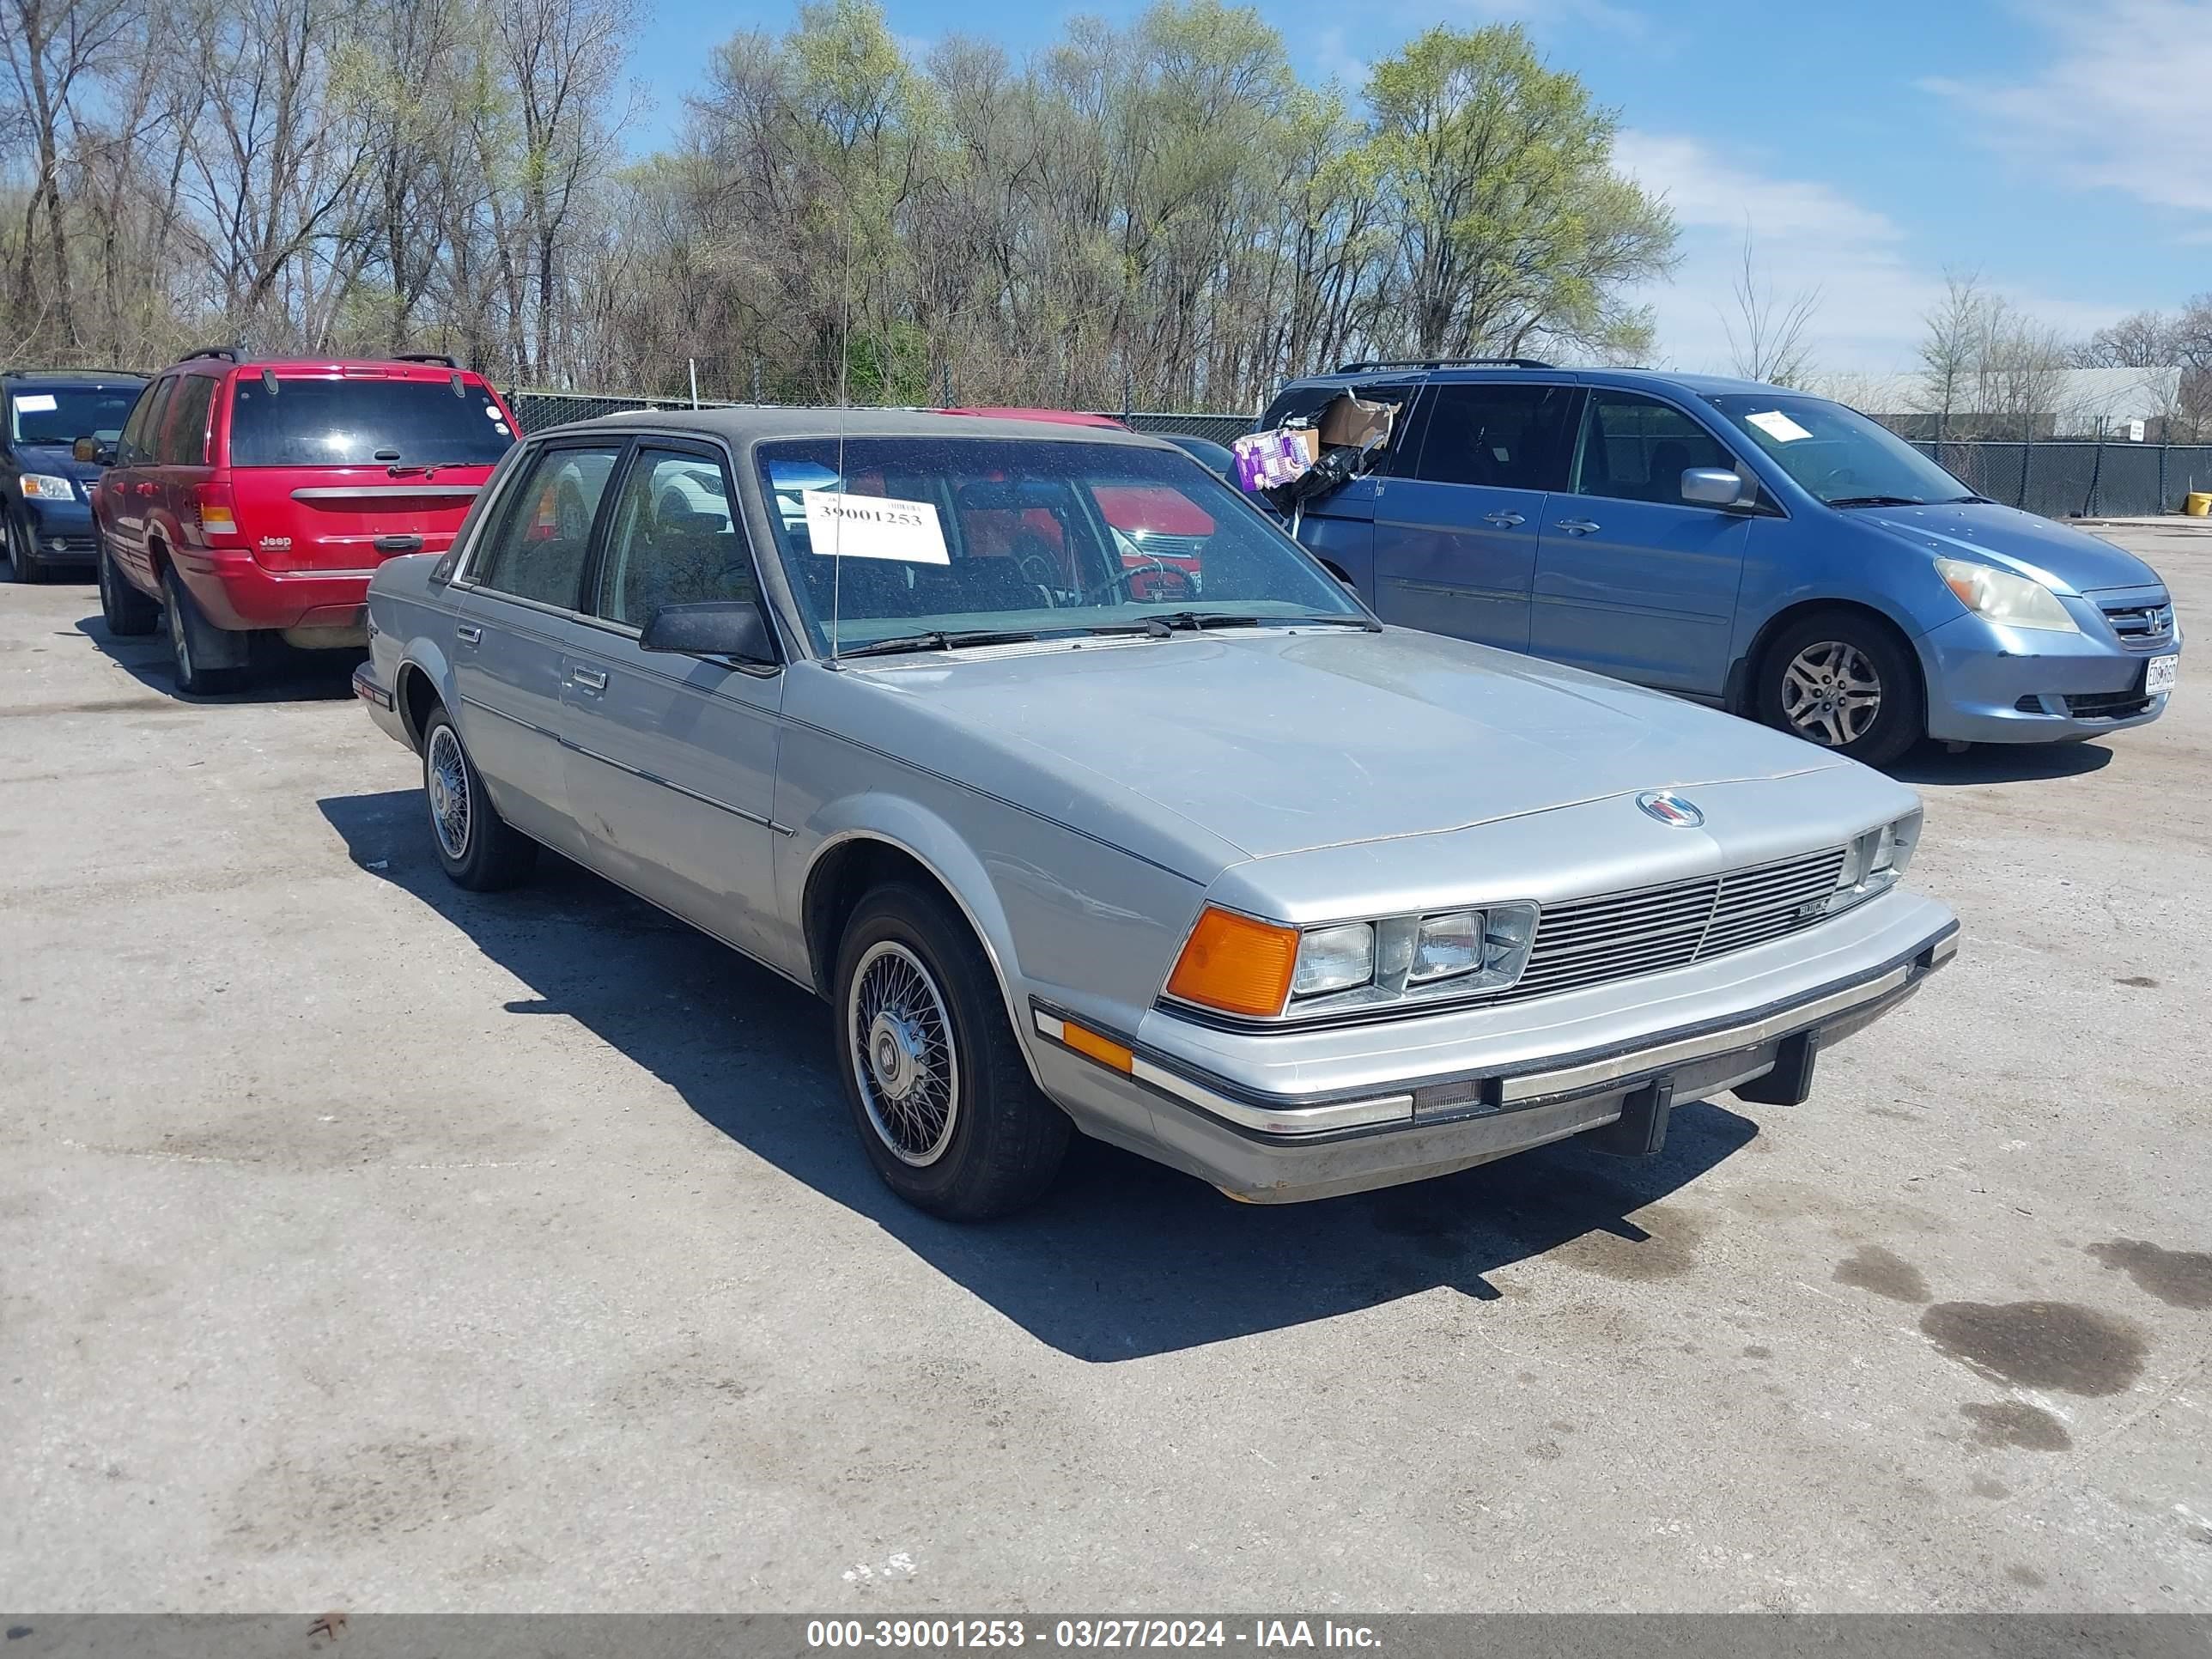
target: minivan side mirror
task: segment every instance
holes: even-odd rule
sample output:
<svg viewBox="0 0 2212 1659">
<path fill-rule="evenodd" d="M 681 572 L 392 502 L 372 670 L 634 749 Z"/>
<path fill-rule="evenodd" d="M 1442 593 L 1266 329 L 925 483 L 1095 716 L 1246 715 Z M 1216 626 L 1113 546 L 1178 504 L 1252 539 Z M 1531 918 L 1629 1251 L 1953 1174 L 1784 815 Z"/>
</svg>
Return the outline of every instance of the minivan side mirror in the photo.
<svg viewBox="0 0 2212 1659">
<path fill-rule="evenodd" d="M 1752 488 L 1735 471 L 1716 468 L 1689 468 L 1680 473 L 1680 493 L 1684 501 L 1717 507 L 1730 507 L 1741 504 L 1752 498 Z"/>
<path fill-rule="evenodd" d="M 76 438 L 72 447 L 72 457 L 80 463 L 111 465 L 114 464 L 117 453 L 115 446 L 88 436 Z"/>
<path fill-rule="evenodd" d="M 766 619 L 758 605 L 749 601 L 719 601 L 663 606 L 653 614 L 641 635 L 640 647 L 643 651 L 729 658 L 753 663 L 772 663 L 777 659 L 774 641 Z"/>
</svg>

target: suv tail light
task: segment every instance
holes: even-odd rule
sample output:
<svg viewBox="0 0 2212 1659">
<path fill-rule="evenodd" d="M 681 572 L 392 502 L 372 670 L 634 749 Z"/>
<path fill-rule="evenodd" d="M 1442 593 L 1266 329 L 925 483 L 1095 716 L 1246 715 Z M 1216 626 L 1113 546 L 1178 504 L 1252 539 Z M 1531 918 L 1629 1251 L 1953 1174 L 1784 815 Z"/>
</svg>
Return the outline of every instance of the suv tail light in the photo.
<svg viewBox="0 0 2212 1659">
<path fill-rule="evenodd" d="M 202 483 L 196 487 L 199 523 L 204 539 L 212 545 L 230 545 L 238 542 L 239 535 L 234 516 L 231 486 L 222 483 Z"/>
</svg>

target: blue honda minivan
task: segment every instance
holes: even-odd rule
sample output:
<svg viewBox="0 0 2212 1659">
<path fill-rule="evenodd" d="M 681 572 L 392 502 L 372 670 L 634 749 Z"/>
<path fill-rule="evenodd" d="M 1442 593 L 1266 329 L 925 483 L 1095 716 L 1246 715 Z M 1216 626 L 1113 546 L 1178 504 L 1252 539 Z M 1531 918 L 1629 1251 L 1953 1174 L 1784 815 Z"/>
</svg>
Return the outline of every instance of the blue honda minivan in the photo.
<svg viewBox="0 0 2212 1659">
<path fill-rule="evenodd" d="M 2181 636 L 2166 587 L 2143 562 L 2106 541 L 1984 499 L 1871 419 L 1832 401 L 1753 382 L 1641 370 L 1560 369 L 1524 360 L 1357 364 L 1285 387 L 1261 425 L 1316 415 L 1342 392 L 1400 405 L 1389 446 L 1368 474 L 1300 507 L 1297 535 L 1388 621 L 1510 648 L 1712 703 L 1877 765 L 1893 761 L 1923 736 L 1956 742 L 2042 742 L 2095 737 L 2157 719 L 2175 684 Z"/>
</svg>

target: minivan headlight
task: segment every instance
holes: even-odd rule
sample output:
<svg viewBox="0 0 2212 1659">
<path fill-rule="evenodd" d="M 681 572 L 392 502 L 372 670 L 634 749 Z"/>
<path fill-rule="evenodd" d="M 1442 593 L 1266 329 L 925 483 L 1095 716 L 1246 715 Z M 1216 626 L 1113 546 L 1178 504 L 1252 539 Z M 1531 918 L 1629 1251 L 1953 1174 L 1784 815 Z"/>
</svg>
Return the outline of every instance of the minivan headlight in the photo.
<svg viewBox="0 0 2212 1659">
<path fill-rule="evenodd" d="M 2079 632 L 2079 626 L 2048 586 L 2028 578 L 1984 564 L 1939 556 L 1935 562 L 1937 572 L 1955 596 L 1973 613 L 1996 624 L 2026 629 L 2060 632 Z"/>
<path fill-rule="evenodd" d="M 58 476 L 24 473 L 20 479 L 21 492 L 26 498 L 46 501 L 70 501 L 76 498 L 75 489 L 69 479 Z"/>
</svg>

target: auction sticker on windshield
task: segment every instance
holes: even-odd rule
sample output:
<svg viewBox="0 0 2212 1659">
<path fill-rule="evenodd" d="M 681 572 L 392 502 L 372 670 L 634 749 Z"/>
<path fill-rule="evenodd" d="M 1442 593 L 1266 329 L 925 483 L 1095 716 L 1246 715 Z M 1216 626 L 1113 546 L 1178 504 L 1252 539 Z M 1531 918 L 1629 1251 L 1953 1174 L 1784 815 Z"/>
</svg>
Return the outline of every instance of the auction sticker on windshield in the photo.
<svg viewBox="0 0 2212 1659">
<path fill-rule="evenodd" d="M 1784 443 L 1811 437 L 1811 432 L 1779 410 L 1749 413 L 1743 418 L 1777 441 Z"/>
<path fill-rule="evenodd" d="M 2146 665 L 2145 695 L 2154 695 L 2172 691 L 2177 684 L 2179 655 L 2167 655 L 2151 659 Z"/>
<path fill-rule="evenodd" d="M 811 550 L 818 555 L 944 565 L 951 562 L 935 507 L 930 503 L 845 493 L 807 489 L 801 492 Z"/>
</svg>

